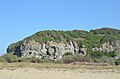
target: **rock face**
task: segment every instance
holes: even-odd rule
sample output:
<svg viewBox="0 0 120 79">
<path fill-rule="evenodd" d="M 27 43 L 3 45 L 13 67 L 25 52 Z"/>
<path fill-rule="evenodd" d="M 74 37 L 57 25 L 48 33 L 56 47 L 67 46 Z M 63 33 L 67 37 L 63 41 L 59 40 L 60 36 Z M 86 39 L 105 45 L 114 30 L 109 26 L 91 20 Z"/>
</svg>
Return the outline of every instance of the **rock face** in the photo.
<svg viewBox="0 0 120 79">
<path fill-rule="evenodd" d="M 117 41 L 111 42 L 106 42 L 103 44 L 102 45 L 100 48 L 94 48 L 91 50 L 96 51 L 107 52 L 116 51 L 117 53 L 117 57 L 115 58 L 120 59 L 120 41 L 118 39 Z"/>
<path fill-rule="evenodd" d="M 71 42 L 67 43 L 63 42 L 58 43 L 51 41 L 49 41 L 45 43 L 40 43 L 36 42 L 33 40 L 28 42 L 24 41 L 25 42 L 21 43 L 19 50 L 19 52 L 16 52 L 14 51 L 15 54 L 18 54 L 22 56 L 20 57 L 29 57 L 27 58 L 31 57 L 44 58 L 48 58 L 54 60 L 58 60 L 62 59 L 62 56 L 66 53 L 78 54 L 85 55 L 86 53 L 87 48 L 86 50 L 86 48 L 81 46 L 80 48 L 75 42 Z"/>
</svg>

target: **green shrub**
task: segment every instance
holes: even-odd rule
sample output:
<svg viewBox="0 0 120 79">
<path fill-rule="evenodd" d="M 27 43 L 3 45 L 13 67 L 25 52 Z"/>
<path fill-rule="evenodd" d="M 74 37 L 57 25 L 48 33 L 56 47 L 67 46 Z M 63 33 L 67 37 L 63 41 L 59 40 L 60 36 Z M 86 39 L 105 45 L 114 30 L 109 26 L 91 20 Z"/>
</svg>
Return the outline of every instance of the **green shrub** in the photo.
<svg viewBox="0 0 120 79">
<path fill-rule="evenodd" d="M 106 56 L 114 58 L 116 55 L 117 57 L 117 52 L 113 51 L 106 53 Z"/>
<path fill-rule="evenodd" d="M 43 59 L 39 58 L 31 57 L 33 58 L 28 58 L 29 62 L 34 63 L 55 63 L 55 61 L 51 60 L 52 59 L 42 58 Z"/>
<path fill-rule="evenodd" d="M 17 61 L 15 62 L 30 62 L 29 59 L 21 57 L 17 58 Z"/>
<path fill-rule="evenodd" d="M 51 37 L 46 37 L 42 38 L 43 43 L 44 42 L 48 41 L 52 41 L 55 40 Z"/>
<path fill-rule="evenodd" d="M 0 62 L 5 62 L 5 57 L 4 59 L 1 55 L 0 57 Z"/>
<path fill-rule="evenodd" d="M 64 58 L 62 59 L 63 63 L 67 63 L 68 64 L 74 62 L 91 62 L 91 60 L 87 57 L 85 57 L 79 54 L 73 55 L 70 53 L 68 53 L 62 57 Z"/>
<path fill-rule="evenodd" d="M 66 64 L 74 62 L 74 57 L 71 55 L 68 55 L 64 56 L 62 60 L 64 64 L 65 62 Z"/>
<path fill-rule="evenodd" d="M 2 56 L 5 60 L 6 62 L 11 63 L 16 62 L 17 58 L 16 56 L 11 53 L 8 53 Z"/>
<path fill-rule="evenodd" d="M 100 62 L 102 63 L 106 63 L 110 65 L 114 65 L 114 59 L 109 58 L 105 56 L 104 55 L 101 59 L 100 57 Z"/>
<path fill-rule="evenodd" d="M 56 61 L 46 58 L 42 58 L 44 59 L 41 59 L 43 63 L 54 63 Z"/>
<path fill-rule="evenodd" d="M 118 38 L 114 35 L 105 35 L 100 41 L 100 43 L 110 42 L 110 43 L 117 40 Z"/>
<path fill-rule="evenodd" d="M 77 54 L 78 55 L 74 55 L 74 61 L 77 62 L 90 62 L 91 60 L 87 57 L 85 57 L 81 55 Z"/>
<path fill-rule="evenodd" d="M 95 51 L 90 53 L 91 58 L 95 58 L 100 59 L 102 56 L 102 52 L 98 51 Z"/>
<path fill-rule="evenodd" d="M 64 54 L 63 57 L 65 56 L 72 55 L 70 56 L 74 55 L 70 52 L 68 52 Z"/>
<path fill-rule="evenodd" d="M 120 59 L 116 59 L 118 60 L 115 60 L 115 65 L 120 65 Z"/>
</svg>

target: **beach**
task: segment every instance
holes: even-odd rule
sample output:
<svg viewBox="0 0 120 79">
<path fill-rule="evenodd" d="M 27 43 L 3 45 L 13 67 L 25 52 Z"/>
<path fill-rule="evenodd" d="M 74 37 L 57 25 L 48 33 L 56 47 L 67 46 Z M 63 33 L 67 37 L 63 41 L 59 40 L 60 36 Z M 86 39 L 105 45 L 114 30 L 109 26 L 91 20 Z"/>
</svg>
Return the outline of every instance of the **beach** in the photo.
<svg viewBox="0 0 120 79">
<path fill-rule="evenodd" d="M 66 65 L 52 64 L 48 65 L 50 64 L 45 65 L 47 64 L 31 64 L 33 65 L 29 64 L 28 66 L 26 65 L 21 65 L 19 64 L 18 66 L 14 64 L 10 65 L 12 64 L 4 65 L 2 64 L 0 67 L 0 79 L 119 79 L 120 77 L 120 71 L 119 69 L 120 67 L 105 67 L 97 66 L 99 67 L 89 66 L 80 66 L 80 68 L 77 64 L 77 66 L 73 65 L 72 66 L 70 65 Z"/>
</svg>

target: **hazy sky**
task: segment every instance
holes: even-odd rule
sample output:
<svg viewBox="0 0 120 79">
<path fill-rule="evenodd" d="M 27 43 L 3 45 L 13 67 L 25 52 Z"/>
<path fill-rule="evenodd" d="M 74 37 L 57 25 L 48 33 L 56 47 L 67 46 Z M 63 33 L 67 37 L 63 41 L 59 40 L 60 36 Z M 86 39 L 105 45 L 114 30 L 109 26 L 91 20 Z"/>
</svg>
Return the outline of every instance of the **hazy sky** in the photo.
<svg viewBox="0 0 120 79">
<path fill-rule="evenodd" d="M 6 53 L 6 49 L 8 45 L 14 42 L 16 42 L 38 31 L 47 29 L 48 30 L 52 29 L 57 30 L 65 30 L 80 29 L 87 30 L 104 27 L 111 27 L 120 29 L 120 0 L 0 0 L 0 54 Z"/>
</svg>

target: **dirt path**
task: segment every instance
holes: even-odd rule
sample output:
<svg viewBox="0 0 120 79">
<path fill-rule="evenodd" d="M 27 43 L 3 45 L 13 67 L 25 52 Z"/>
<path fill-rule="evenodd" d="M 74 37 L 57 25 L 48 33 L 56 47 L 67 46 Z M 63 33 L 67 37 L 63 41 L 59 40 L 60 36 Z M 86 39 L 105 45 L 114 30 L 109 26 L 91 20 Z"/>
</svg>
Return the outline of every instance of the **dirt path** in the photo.
<svg viewBox="0 0 120 79">
<path fill-rule="evenodd" d="M 14 70 L 4 69 L 0 70 L 0 79 L 120 79 L 120 73 L 112 72 L 114 73 L 110 72 L 82 72 L 75 70 L 63 70 L 65 69 L 61 70 L 57 69 L 58 70 L 54 69 L 42 69 L 38 70 L 40 69 L 29 68 L 25 69 L 27 68 L 19 68 Z"/>
</svg>

